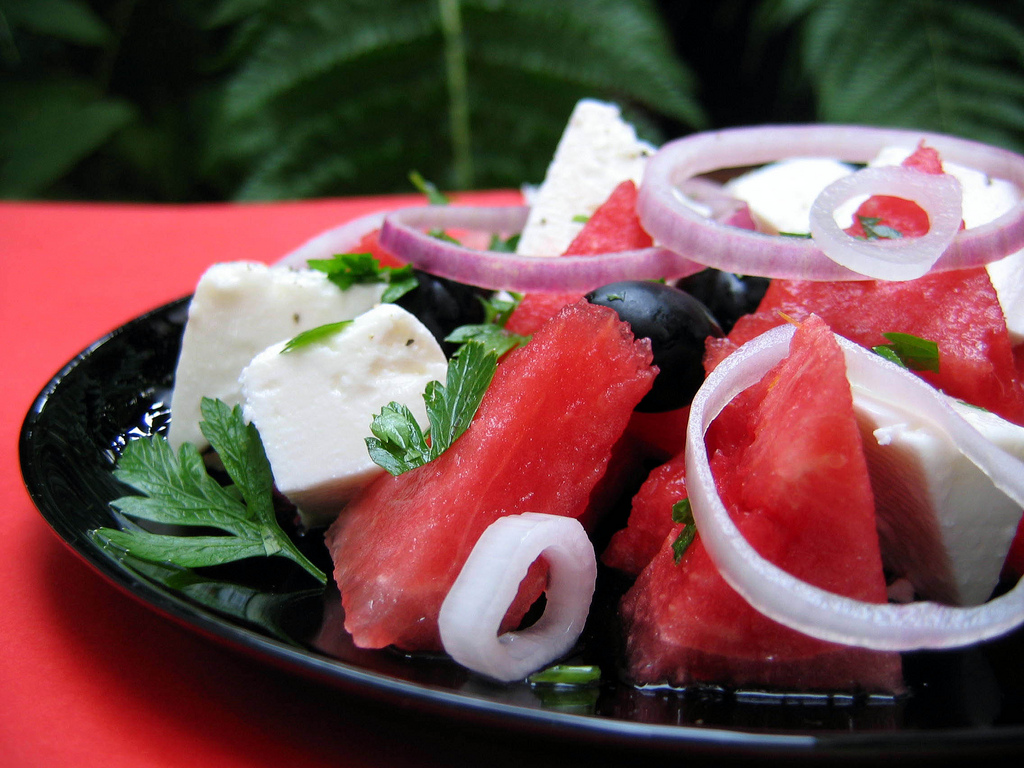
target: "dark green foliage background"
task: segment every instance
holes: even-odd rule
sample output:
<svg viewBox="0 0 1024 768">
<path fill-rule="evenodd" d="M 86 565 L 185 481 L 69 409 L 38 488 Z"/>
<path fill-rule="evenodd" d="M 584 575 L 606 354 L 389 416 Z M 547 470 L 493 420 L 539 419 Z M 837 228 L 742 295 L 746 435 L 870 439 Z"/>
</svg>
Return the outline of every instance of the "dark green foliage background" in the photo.
<svg viewBox="0 0 1024 768">
<path fill-rule="evenodd" d="M 410 191 L 408 175 L 413 168 L 445 189 L 495 188 L 539 181 L 574 101 L 585 96 L 616 100 L 646 137 L 656 142 L 698 129 L 773 122 L 824 121 L 915 127 L 957 134 L 1024 152 L 1024 0 L 722 0 L 718 2 L 651 0 L 0 0 L 0 196 L 8 198 L 173 201 L 276 199 Z"/>
</svg>

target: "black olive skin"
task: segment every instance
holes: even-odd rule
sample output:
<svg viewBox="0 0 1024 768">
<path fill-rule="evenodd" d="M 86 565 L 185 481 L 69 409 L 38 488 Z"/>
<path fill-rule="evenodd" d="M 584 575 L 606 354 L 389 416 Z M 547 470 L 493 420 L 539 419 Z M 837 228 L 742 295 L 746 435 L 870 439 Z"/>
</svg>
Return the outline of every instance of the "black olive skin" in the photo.
<svg viewBox="0 0 1024 768">
<path fill-rule="evenodd" d="M 490 294 L 480 289 L 442 278 L 417 270 L 413 270 L 419 285 L 398 299 L 395 303 L 416 316 L 430 331 L 440 344 L 446 355 L 450 357 L 460 345 L 444 341 L 445 337 L 460 325 L 484 323 L 485 311 L 481 299 Z"/>
<path fill-rule="evenodd" d="M 614 309 L 622 320 L 630 324 L 636 338 L 645 337 L 651 340 L 654 362 L 660 369 L 652 388 L 635 410 L 644 412 L 663 412 L 688 405 L 704 380 L 703 358 L 706 338 L 710 336 L 721 337 L 723 333 L 717 321 L 703 304 L 686 292 L 666 284 L 647 281 L 623 281 L 604 286 L 586 295 L 589 302 Z"/>
<path fill-rule="evenodd" d="M 705 305 L 718 321 L 724 332 L 728 333 L 739 318 L 756 310 L 768 287 L 769 278 L 754 276 L 741 276 L 709 268 L 679 281 L 678 286 L 695 297 Z"/>
</svg>

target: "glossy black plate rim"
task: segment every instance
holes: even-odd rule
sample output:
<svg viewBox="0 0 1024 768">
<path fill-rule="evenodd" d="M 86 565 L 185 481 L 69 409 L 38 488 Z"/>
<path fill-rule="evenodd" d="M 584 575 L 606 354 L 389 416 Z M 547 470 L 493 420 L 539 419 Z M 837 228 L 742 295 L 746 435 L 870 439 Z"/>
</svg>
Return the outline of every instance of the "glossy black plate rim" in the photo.
<svg viewBox="0 0 1024 768">
<path fill-rule="evenodd" d="M 30 497 L 49 527 L 73 553 L 112 585 L 152 610 L 207 638 L 285 670 L 339 688 L 388 703 L 412 704 L 435 715 L 543 736 L 580 739 L 591 744 L 719 756 L 857 758 L 944 757 L 1021 749 L 1024 744 L 1024 726 L 840 733 L 831 732 L 798 734 L 684 725 L 646 724 L 606 717 L 574 714 L 519 706 L 394 678 L 275 640 L 201 606 L 116 564 L 56 503 L 47 490 L 47 481 L 38 447 L 37 424 L 68 377 L 105 345 L 114 344 L 128 331 L 186 310 L 190 297 L 183 297 L 139 316 L 97 340 L 62 367 L 40 391 L 24 419 L 18 441 L 22 476 Z"/>
</svg>

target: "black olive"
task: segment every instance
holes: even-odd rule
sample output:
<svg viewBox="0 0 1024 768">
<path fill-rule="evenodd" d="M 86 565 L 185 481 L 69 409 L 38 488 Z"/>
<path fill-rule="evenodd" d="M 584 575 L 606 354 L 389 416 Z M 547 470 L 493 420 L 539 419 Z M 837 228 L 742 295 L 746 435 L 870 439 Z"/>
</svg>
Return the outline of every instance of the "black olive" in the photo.
<svg viewBox="0 0 1024 768">
<path fill-rule="evenodd" d="M 740 276 L 710 268 L 679 281 L 678 286 L 695 297 L 704 304 L 719 322 L 724 332 L 728 333 L 739 318 L 756 310 L 767 289 L 769 282 L 768 278 L 753 276 Z"/>
<path fill-rule="evenodd" d="M 484 323 L 485 317 L 484 306 L 480 299 L 487 296 L 489 292 L 417 270 L 413 270 L 419 285 L 398 299 L 395 303 L 414 315 L 427 327 L 449 357 L 459 345 L 444 341 L 445 337 L 460 325 Z"/>
<path fill-rule="evenodd" d="M 714 317 L 703 304 L 686 292 L 665 284 L 648 281 L 625 281 L 607 285 L 592 292 L 586 297 L 590 302 L 614 309 L 622 320 L 630 324 L 635 336 L 650 338 L 655 363 L 661 369 L 651 390 L 635 409 L 645 412 L 662 412 L 688 405 L 704 379 L 703 359 L 706 337 L 724 335 Z"/>
</svg>

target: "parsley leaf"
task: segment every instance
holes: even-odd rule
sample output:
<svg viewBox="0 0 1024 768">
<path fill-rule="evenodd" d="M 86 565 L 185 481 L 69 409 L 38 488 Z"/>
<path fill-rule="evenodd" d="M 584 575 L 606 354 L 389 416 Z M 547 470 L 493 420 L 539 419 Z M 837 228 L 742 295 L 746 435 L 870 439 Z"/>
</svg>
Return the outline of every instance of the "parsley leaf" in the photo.
<svg viewBox="0 0 1024 768">
<path fill-rule="evenodd" d="M 308 261 L 309 267 L 326 274 L 330 280 L 342 290 L 346 290 L 356 284 L 386 283 L 388 287 L 381 296 L 384 303 L 393 303 L 402 296 L 417 287 L 418 281 L 410 264 L 400 267 L 384 267 L 371 253 L 346 253 L 334 255 L 331 259 L 312 259 Z"/>
<path fill-rule="evenodd" d="M 857 218 L 860 223 L 865 234 L 864 239 L 868 240 L 891 239 L 901 239 L 903 236 L 899 231 L 890 226 L 881 224 L 882 219 L 878 217 L 869 217 L 857 215 Z"/>
<path fill-rule="evenodd" d="M 464 344 L 471 341 L 480 343 L 489 351 L 493 351 L 499 359 L 510 350 L 523 345 L 529 341 L 531 336 L 513 333 L 496 324 L 482 323 L 484 324 L 471 324 L 460 326 L 445 337 L 446 341 Z M 458 357 L 464 346 L 455 351 L 454 356 Z"/>
<path fill-rule="evenodd" d="M 118 546 L 135 558 L 152 562 L 164 562 L 187 568 L 219 565 L 250 557 L 279 555 L 293 560 L 323 584 L 327 577 L 300 552 L 277 523 L 272 497 L 273 479 L 260 436 L 253 425 L 244 423 L 240 406 L 230 407 L 218 400 L 203 398 L 201 430 L 217 452 L 233 484 L 224 487 L 208 474 L 199 451 L 193 444 L 184 444 L 176 455 L 162 435 L 129 441 L 113 474 L 118 479 L 141 493 L 111 501 L 113 507 L 128 517 L 169 525 L 220 529 L 229 535 L 169 535 L 137 529 L 127 530 L 100 528 L 92 533 L 97 540 Z"/>
<path fill-rule="evenodd" d="M 395 402 L 389 403 L 373 420 L 370 428 L 373 436 L 365 439 L 371 459 L 393 475 L 398 475 L 427 463 L 440 455 L 465 431 L 475 414 L 496 370 L 498 356 L 479 342 L 471 341 L 462 348 L 463 353 L 449 360 L 445 386 L 437 381 L 429 382 L 423 395 L 430 427 L 422 431 L 408 407 Z"/>
<path fill-rule="evenodd" d="M 409 179 L 416 189 L 427 196 L 429 203 L 433 205 L 446 205 L 450 202 L 448 197 L 438 190 L 435 184 L 426 180 L 419 172 L 414 170 L 409 173 Z"/>
<path fill-rule="evenodd" d="M 515 347 L 525 345 L 532 336 L 513 333 L 504 328 L 512 313 L 523 298 L 522 294 L 499 292 L 488 298 L 478 297 L 483 305 L 485 316 L 485 322 L 481 324 L 469 324 L 457 327 L 445 338 L 446 342 L 463 343 L 477 341 L 483 344 L 487 349 L 495 352 L 499 359 L 506 353 Z M 461 348 L 453 355 L 458 357 Z"/>
<path fill-rule="evenodd" d="M 874 352 L 887 359 L 910 370 L 939 372 L 939 350 L 936 342 L 909 334 L 896 332 L 889 332 L 882 335 L 892 343 L 885 345 L 879 345 L 872 348 Z"/>
<path fill-rule="evenodd" d="M 345 320 L 339 322 L 322 325 L 312 328 L 297 335 L 287 342 L 281 351 L 282 355 L 326 339 L 340 332 L 350 325 L 354 321 L 350 320 Z"/>
<path fill-rule="evenodd" d="M 493 234 L 490 239 L 488 249 L 492 251 L 507 253 L 515 253 L 520 237 L 519 233 L 512 235 L 507 238 L 503 238 L 499 235 Z"/>
<path fill-rule="evenodd" d="M 672 545 L 674 562 L 678 564 L 695 538 L 696 534 L 696 528 L 689 499 L 684 498 L 674 504 L 672 508 L 672 521 L 677 524 L 682 522 L 685 526 L 674 541 Z"/>
</svg>

